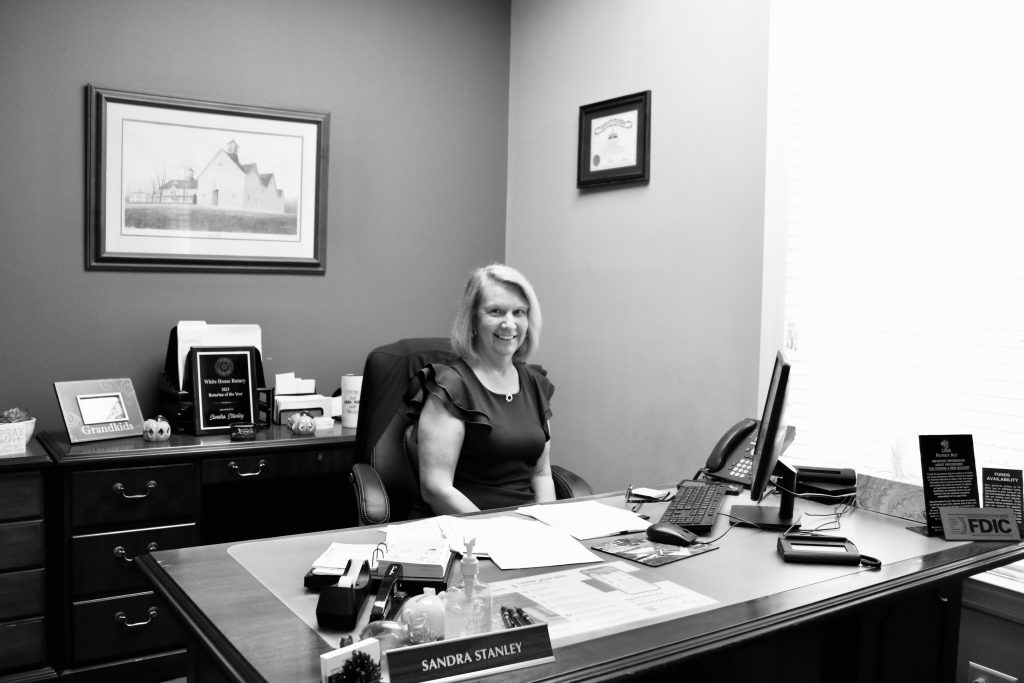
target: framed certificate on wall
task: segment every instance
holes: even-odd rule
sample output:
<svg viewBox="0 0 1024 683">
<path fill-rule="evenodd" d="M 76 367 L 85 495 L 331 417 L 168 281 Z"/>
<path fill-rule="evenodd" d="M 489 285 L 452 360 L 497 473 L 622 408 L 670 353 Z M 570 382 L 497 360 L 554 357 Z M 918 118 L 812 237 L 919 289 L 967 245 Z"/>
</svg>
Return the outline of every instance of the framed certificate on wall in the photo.
<svg viewBox="0 0 1024 683">
<path fill-rule="evenodd" d="M 196 434 L 208 434 L 229 433 L 232 423 L 256 421 L 257 388 L 256 347 L 193 347 L 189 353 L 189 364 L 194 403 L 194 421 Z"/>
<path fill-rule="evenodd" d="M 577 187 L 581 189 L 627 183 L 648 182 L 650 178 L 650 113 L 651 92 L 650 90 L 582 106 L 579 111 L 579 129 Z"/>
</svg>

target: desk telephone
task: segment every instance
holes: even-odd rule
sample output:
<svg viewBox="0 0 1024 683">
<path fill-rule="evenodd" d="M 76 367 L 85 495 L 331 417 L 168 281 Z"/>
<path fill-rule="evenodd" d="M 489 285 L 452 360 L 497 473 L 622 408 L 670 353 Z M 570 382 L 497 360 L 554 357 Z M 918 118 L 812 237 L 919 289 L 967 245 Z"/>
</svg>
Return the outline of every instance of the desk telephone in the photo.
<svg viewBox="0 0 1024 683">
<path fill-rule="evenodd" d="M 760 421 L 748 418 L 739 421 L 723 434 L 708 457 L 705 467 L 706 474 L 715 479 L 736 483 L 749 487 L 751 483 L 753 459 L 753 453 Z M 782 451 L 786 449 L 795 437 L 795 428 L 787 425 Z"/>
</svg>

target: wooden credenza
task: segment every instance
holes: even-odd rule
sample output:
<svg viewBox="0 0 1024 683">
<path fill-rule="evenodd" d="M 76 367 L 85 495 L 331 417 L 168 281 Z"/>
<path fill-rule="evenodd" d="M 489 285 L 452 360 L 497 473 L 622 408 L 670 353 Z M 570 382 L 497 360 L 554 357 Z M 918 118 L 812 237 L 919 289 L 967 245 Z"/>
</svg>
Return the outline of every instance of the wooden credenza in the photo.
<svg viewBox="0 0 1024 683">
<path fill-rule="evenodd" d="M 51 584 L 59 644 L 54 655 L 62 681 L 162 681 L 186 676 L 194 665 L 180 624 L 134 566 L 135 558 L 146 552 L 352 526 L 357 522 L 347 476 L 354 461 L 354 430 L 335 429 L 315 436 L 297 436 L 276 425 L 251 442 L 231 442 L 227 436 L 174 435 L 166 442 L 145 442 L 140 436 L 72 445 L 64 434 L 45 432 L 38 437 L 55 462 L 52 556 L 49 566 L 64 570 Z"/>
<path fill-rule="evenodd" d="M 47 474 L 52 462 L 38 443 L 31 442 L 24 455 L 0 458 L 0 681 L 42 681 L 56 679 L 54 669 L 48 665 L 47 628 L 46 572 L 50 566 L 45 543 L 45 514 Z"/>
</svg>

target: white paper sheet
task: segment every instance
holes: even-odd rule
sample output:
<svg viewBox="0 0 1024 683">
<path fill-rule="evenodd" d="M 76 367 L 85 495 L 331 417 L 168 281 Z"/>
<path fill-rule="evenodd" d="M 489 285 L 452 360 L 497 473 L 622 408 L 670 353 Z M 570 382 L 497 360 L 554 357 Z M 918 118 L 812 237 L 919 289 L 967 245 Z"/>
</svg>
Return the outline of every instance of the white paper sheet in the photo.
<svg viewBox="0 0 1024 683">
<path fill-rule="evenodd" d="M 287 373 L 279 373 L 275 375 L 275 393 L 278 395 L 288 395 L 297 393 L 295 389 L 296 383 L 296 378 L 293 372 Z"/>
<path fill-rule="evenodd" d="M 716 603 L 714 599 L 669 581 L 651 582 L 640 577 L 635 567 L 623 562 L 616 561 L 593 567 L 578 568 L 491 583 L 493 604 L 519 606 L 533 619 L 547 624 L 553 646 L 558 646 L 674 618 L 686 612 L 708 607 Z"/>
<path fill-rule="evenodd" d="M 359 562 L 371 560 L 377 544 L 349 544 L 332 542 L 328 547 L 311 565 L 315 573 L 336 573 L 343 572 L 351 560 L 355 560 Z"/>
<path fill-rule="evenodd" d="M 261 327 L 256 324 L 208 324 L 204 321 L 177 321 L 177 356 L 179 389 L 181 390 L 184 377 L 186 359 L 192 347 L 198 346 L 254 347 L 262 353 Z"/>
<path fill-rule="evenodd" d="M 642 519 L 629 510 L 616 508 L 593 500 L 568 502 L 555 505 L 535 505 L 518 508 L 518 512 L 542 521 L 551 526 L 562 528 L 576 538 L 582 540 L 632 532 L 644 531 L 652 523 Z"/>
<path fill-rule="evenodd" d="M 388 527 L 388 533 L 414 533 L 424 535 L 437 534 L 444 537 L 454 552 L 465 553 L 464 539 L 471 537 L 476 539 L 474 554 L 488 557 L 501 569 L 548 567 L 597 562 L 603 561 L 600 557 L 581 544 L 566 531 L 534 520 L 512 517 L 482 518 L 470 518 L 442 516 Z"/>
</svg>

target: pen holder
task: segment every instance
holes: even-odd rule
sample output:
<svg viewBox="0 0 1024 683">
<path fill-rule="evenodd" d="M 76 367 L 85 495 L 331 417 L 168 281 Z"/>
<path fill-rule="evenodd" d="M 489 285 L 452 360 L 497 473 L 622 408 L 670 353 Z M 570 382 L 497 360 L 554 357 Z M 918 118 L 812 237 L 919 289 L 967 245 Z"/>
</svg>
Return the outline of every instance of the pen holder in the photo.
<svg viewBox="0 0 1024 683">
<path fill-rule="evenodd" d="M 347 580 L 344 576 L 333 585 L 319 587 L 320 596 L 317 603 L 316 614 L 318 625 L 323 628 L 353 630 L 364 601 L 370 590 L 370 574 L 368 564 L 364 561 L 359 570 L 358 577 L 354 580 Z"/>
</svg>

